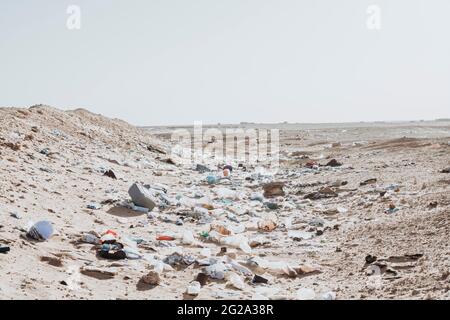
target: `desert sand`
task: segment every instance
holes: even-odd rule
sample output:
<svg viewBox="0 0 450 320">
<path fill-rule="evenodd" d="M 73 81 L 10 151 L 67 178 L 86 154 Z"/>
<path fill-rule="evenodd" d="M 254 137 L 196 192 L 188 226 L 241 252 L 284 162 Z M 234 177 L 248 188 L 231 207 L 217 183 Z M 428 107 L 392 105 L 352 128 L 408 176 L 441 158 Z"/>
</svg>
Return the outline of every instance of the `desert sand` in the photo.
<svg viewBox="0 0 450 320">
<path fill-rule="evenodd" d="M 140 128 L 84 110 L 64 111 L 41 105 L 28 108 L 0 108 L 0 247 L 9 247 L 10 251 L 0 255 L 0 299 L 349 299 L 450 299 L 450 174 L 446 169 L 450 167 L 450 121 L 308 125 L 283 124 L 271 125 L 244 124 L 236 127 L 280 128 L 280 167 L 275 175 L 261 173 L 261 168 L 243 163 L 234 166 L 230 177 L 213 184 L 206 183 L 207 175 L 223 175 L 221 167 L 209 167 L 212 172 L 198 172 L 195 162 L 189 165 L 179 163 L 171 155 L 171 127 Z M 118 242 L 134 242 L 140 259 L 111 260 L 97 256 L 98 247 L 82 240 L 84 234 L 91 232 L 101 236 L 108 230 L 115 231 Z M 164 187 L 169 202 L 147 213 L 126 208 L 121 204 L 129 199 L 128 190 L 134 182 Z M 46 241 L 36 241 L 25 236 L 29 222 L 50 221 L 54 228 L 54 235 Z M 220 230 L 226 238 L 237 234 L 246 245 L 236 246 L 214 240 L 212 229 Z M 218 263 L 225 266 L 224 279 L 215 279 L 205 268 Z M 264 184 L 278 181 L 282 189 L 272 197 L 264 197 Z M 198 295 L 185 293 L 200 272 L 205 274 Z M 160 281 L 143 281 L 152 270 Z M 156 240 L 161 235 L 173 235 L 174 241 Z M 255 274 L 265 279 L 268 283 L 253 283 Z M 117 179 L 103 175 L 106 170 L 112 170 Z M 194 241 L 187 240 L 185 234 L 194 236 Z M 98 208 L 88 209 L 89 204 L 97 204 Z M 333 158 L 335 166 L 327 165 Z"/>
</svg>

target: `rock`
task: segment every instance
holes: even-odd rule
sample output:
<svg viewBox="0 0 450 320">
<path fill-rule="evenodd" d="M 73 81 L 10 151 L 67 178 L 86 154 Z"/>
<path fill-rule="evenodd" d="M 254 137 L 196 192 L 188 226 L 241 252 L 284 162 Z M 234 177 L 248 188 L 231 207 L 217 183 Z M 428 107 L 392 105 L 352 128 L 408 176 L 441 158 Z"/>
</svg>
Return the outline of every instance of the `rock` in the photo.
<svg viewBox="0 0 450 320">
<path fill-rule="evenodd" d="M 370 264 L 376 261 L 377 259 L 377 257 L 376 256 L 368 255 L 365 258 L 365 262 L 368 264 Z"/>
<path fill-rule="evenodd" d="M 159 275 L 160 274 L 154 271 L 150 271 L 147 275 L 144 275 L 141 279 L 142 282 L 146 284 L 155 286 L 159 285 L 161 280 Z"/>
<path fill-rule="evenodd" d="M 342 166 L 342 163 L 339 162 L 335 159 L 333 159 L 329 161 L 325 166 L 333 167 L 337 167 Z"/>
<path fill-rule="evenodd" d="M 10 247 L 2 246 L 0 246 L 0 253 L 6 254 L 6 253 L 10 251 Z"/>
<path fill-rule="evenodd" d="M 101 280 L 105 280 L 114 278 L 117 274 L 117 272 L 104 269 L 100 269 L 95 267 L 91 267 L 85 266 L 80 269 L 80 272 L 84 275 L 95 278 Z"/>
<path fill-rule="evenodd" d="M 440 172 L 443 173 L 450 173 L 450 167 L 444 169 Z"/>
<path fill-rule="evenodd" d="M 63 263 L 61 259 L 56 257 L 52 257 L 44 256 L 39 259 L 43 262 L 47 262 L 50 265 L 57 267 L 62 267 L 63 265 Z"/>
<path fill-rule="evenodd" d="M 153 145 L 148 145 L 147 148 L 148 151 L 161 154 L 166 154 L 166 150 L 165 152 L 163 149 Z"/>
<path fill-rule="evenodd" d="M 113 179 L 117 179 L 117 178 L 115 174 L 112 170 L 109 170 L 105 172 L 104 175 L 105 176 L 109 177 Z"/>
<path fill-rule="evenodd" d="M 269 219 L 267 219 L 258 222 L 258 229 L 264 231 L 268 232 L 273 231 L 276 227 L 277 226 L 275 222 Z"/>
<path fill-rule="evenodd" d="M 331 147 L 333 148 L 337 148 L 341 147 L 341 143 L 339 142 L 334 142 L 336 143 L 332 143 Z"/>
<path fill-rule="evenodd" d="M 305 276 L 310 275 L 319 274 L 322 272 L 318 269 L 310 266 L 304 265 L 300 265 L 302 266 L 294 267 L 294 269 L 300 277 L 301 276 Z"/>
<path fill-rule="evenodd" d="M 206 285 L 208 281 L 209 277 L 208 275 L 202 272 L 200 273 L 196 276 L 196 281 L 200 283 L 202 287 Z"/>
<path fill-rule="evenodd" d="M 134 183 L 130 188 L 128 192 L 133 202 L 136 206 L 147 208 L 152 211 L 156 205 L 156 202 L 154 197 L 153 196 L 150 191 L 140 184 Z"/>
<path fill-rule="evenodd" d="M 280 206 L 276 203 L 272 202 L 267 202 L 263 204 L 267 205 L 265 206 L 271 210 L 275 210 L 279 209 Z"/>
<path fill-rule="evenodd" d="M 268 283 L 268 279 L 267 279 L 263 277 L 258 275 L 254 275 L 253 280 L 252 278 L 252 283 L 256 284 L 261 283 L 266 284 Z"/>
<path fill-rule="evenodd" d="M 2 146 L 7 147 L 14 151 L 19 151 L 21 149 L 21 145 L 18 143 L 5 142 L 0 144 Z"/>
<path fill-rule="evenodd" d="M 310 193 L 304 196 L 305 199 L 316 200 L 327 198 L 337 197 L 338 195 L 333 189 L 329 187 L 326 187 L 319 190 L 320 191 Z"/>
<path fill-rule="evenodd" d="M 309 222 L 309 225 L 316 227 L 323 227 L 325 222 L 324 221 L 324 220 L 317 217 L 312 218 Z"/>
<path fill-rule="evenodd" d="M 40 150 L 40 153 L 47 156 L 50 154 L 50 150 L 47 148 L 43 148 L 45 149 Z"/>
<path fill-rule="evenodd" d="M 285 184 L 284 182 L 274 182 L 266 184 L 263 186 L 264 192 L 264 197 L 268 198 L 272 197 L 283 196 L 285 195 L 285 191 L 284 193 L 283 188 Z"/>
<path fill-rule="evenodd" d="M 372 178 L 368 179 L 360 183 L 360 186 L 364 186 L 369 184 L 373 184 L 377 182 L 377 179 L 375 178 Z"/>
</svg>

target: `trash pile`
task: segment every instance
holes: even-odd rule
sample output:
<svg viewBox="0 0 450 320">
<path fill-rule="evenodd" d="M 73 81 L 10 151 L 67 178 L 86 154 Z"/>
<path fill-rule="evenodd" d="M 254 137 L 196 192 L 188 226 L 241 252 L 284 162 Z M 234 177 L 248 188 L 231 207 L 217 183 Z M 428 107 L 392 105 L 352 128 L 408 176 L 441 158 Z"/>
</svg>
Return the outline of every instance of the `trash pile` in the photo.
<svg viewBox="0 0 450 320">
<path fill-rule="evenodd" d="M 0 297 L 42 298 L 48 290 L 61 297 L 83 298 L 256 299 L 310 299 L 331 300 L 345 298 L 442 297 L 446 287 L 448 263 L 445 259 L 448 247 L 448 139 L 443 142 L 437 138 L 429 145 L 419 140 L 373 138 L 374 127 L 303 129 L 282 131 L 278 170 L 271 170 L 265 162 L 248 163 L 240 161 L 217 163 L 205 157 L 194 163 L 181 163 L 173 150 L 179 148 L 168 141 L 169 128 L 153 128 L 147 131 L 82 110 L 63 112 L 43 105 L 27 109 L 1 110 L 0 127 L 1 205 L 0 230 L 0 269 L 15 276 L 2 280 L 2 288 L 21 288 L 0 291 Z M 393 131 L 377 129 L 384 134 Z"/>
</svg>

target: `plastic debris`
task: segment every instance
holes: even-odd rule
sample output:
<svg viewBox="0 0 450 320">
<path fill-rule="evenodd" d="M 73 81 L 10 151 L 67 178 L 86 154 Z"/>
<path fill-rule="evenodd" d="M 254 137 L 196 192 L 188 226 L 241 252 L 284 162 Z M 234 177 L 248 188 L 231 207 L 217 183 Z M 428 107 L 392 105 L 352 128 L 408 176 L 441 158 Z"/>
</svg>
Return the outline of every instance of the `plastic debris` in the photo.
<svg viewBox="0 0 450 320">
<path fill-rule="evenodd" d="M 53 228 L 52 223 L 48 221 L 40 221 L 31 226 L 27 233 L 27 236 L 39 241 L 44 241 L 50 239 L 52 236 L 54 231 Z"/>
</svg>

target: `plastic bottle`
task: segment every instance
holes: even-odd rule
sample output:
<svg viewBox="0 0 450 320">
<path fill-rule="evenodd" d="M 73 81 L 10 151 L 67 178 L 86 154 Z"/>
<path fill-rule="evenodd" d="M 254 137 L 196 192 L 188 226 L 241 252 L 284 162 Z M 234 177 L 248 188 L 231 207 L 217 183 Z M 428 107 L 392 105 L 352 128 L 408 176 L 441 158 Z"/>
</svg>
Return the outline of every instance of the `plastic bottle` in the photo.
<svg viewBox="0 0 450 320">
<path fill-rule="evenodd" d="M 224 237 L 221 239 L 221 243 L 225 245 L 231 246 L 236 248 L 240 248 L 244 253 L 250 254 L 252 250 L 248 243 L 248 241 L 247 237 L 240 235 L 235 235 L 233 236 Z"/>
<path fill-rule="evenodd" d="M 237 289 L 242 290 L 244 290 L 245 286 L 245 285 L 242 279 L 235 273 L 229 273 L 229 283 L 234 287 Z"/>
</svg>

